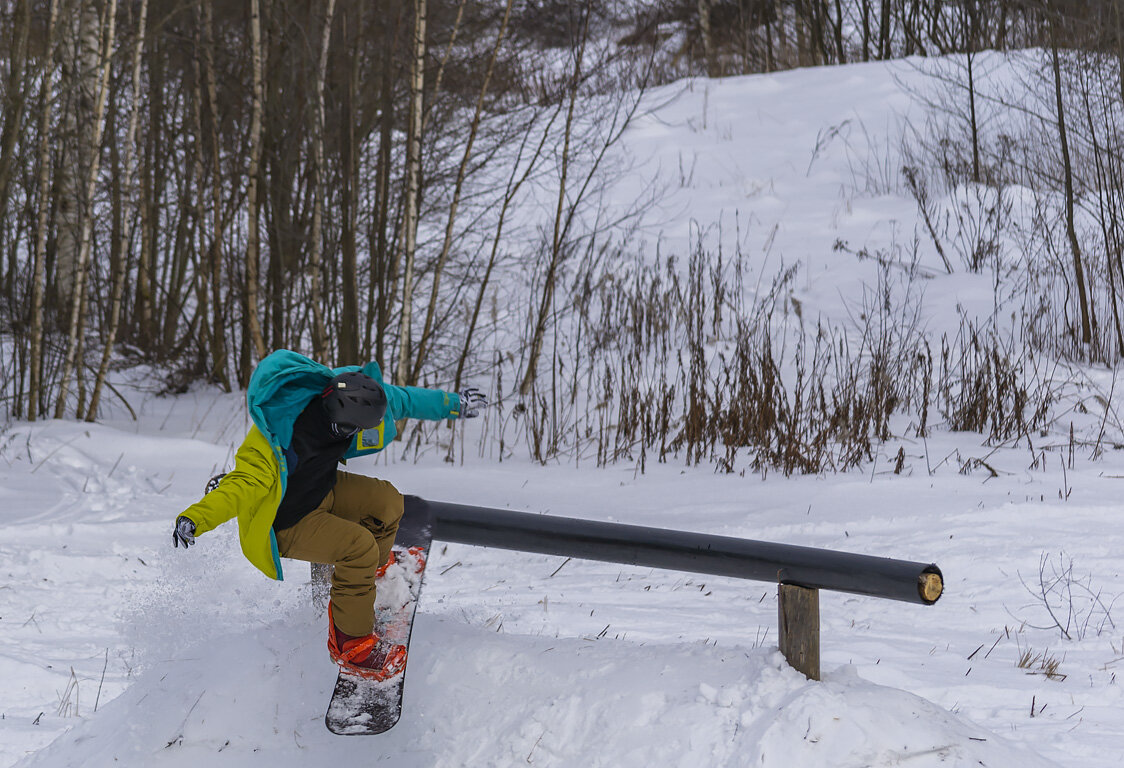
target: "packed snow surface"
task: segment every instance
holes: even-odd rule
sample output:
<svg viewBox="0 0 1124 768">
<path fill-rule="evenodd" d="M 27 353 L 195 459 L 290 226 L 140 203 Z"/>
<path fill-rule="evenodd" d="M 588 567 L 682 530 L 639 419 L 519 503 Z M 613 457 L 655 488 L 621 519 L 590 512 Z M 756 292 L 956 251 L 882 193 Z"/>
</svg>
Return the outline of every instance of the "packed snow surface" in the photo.
<svg viewBox="0 0 1124 768">
<path fill-rule="evenodd" d="M 413 635 L 402 722 L 383 737 L 336 737 L 322 723 L 336 672 L 326 653 L 326 619 L 311 605 L 306 564 L 286 560 L 284 582 L 270 582 L 241 557 L 233 523 L 201 537 L 189 552 L 171 548 L 175 514 L 198 498 L 209 475 L 228 467 L 247 426 L 242 399 L 200 388 L 175 398 L 155 397 L 150 381 L 118 381 L 140 418 L 115 405 L 102 424 L 14 423 L 0 432 L 0 766 L 271 766 L 346 765 L 443 766 L 918 766 L 1112 767 L 1124 764 L 1123 615 L 1114 603 L 1122 570 L 1124 455 L 1110 448 L 1093 461 L 1086 451 L 986 447 L 979 435 L 935 431 L 928 440 L 890 440 L 862 473 L 791 479 L 649 461 L 645 474 L 627 462 L 607 469 L 476 456 L 472 440 L 491 415 L 467 425 L 468 450 L 451 465 L 438 447 L 349 466 L 427 498 L 812 546 L 940 564 L 947 583 L 944 597 L 932 607 L 833 593 L 821 594 L 823 682 L 810 682 L 786 665 L 776 650 L 776 585 L 440 543 L 432 551 Z M 881 64 L 677 85 L 652 94 L 652 110 L 626 139 L 626 149 L 639 160 L 623 187 L 641 184 L 645 170 L 683 169 L 651 235 L 690 243 L 690 223 L 739 219 L 760 236 L 745 257 L 804 265 L 800 299 L 820 312 L 846 314 L 845 303 L 872 278 L 871 265 L 830 249 L 834 240 L 885 247 L 916 214 L 911 201 L 854 192 L 854 147 L 830 139 L 844 123 L 877 147 L 911 103 L 898 86 L 902 66 Z M 990 277 L 956 275 L 931 281 L 927 295 L 938 310 L 969 299 Z M 1109 415 L 1089 397 L 1090 419 Z M 1052 583 L 1066 589 L 1034 595 Z"/>
<path fill-rule="evenodd" d="M 933 608 L 825 592 L 821 599 L 824 682 L 811 683 L 785 664 L 777 651 L 774 586 L 437 542 L 430 560 L 412 644 L 403 720 L 383 737 L 335 737 L 322 724 L 336 672 L 326 653 L 326 619 L 311 605 L 305 564 L 286 560 L 287 580 L 270 583 L 241 558 L 232 526 L 202 537 L 190 552 L 171 548 L 171 522 L 229 453 L 206 439 L 143 436 L 117 427 L 53 422 L 10 429 L 0 481 L 9 499 L 0 549 L 5 576 L 0 641 L 3 680 L 2 765 L 293 766 L 340 760 L 415 766 L 498 765 L 690 766 L 1117 765 L 1124 732 L 1111 631 L 1071 643 L 1025 624 L 1041 619 L 1019 578 L 1036 579 L 1041 552 L 1064 550 L 1095 578 L 1111 584 L 1121 532 L 1110 513 L 1114 484 L 1102 467 L 1069 474 L 1078 499 L 1059 501 L 1051 472 L 990 481 L 945 467 L 930 477 L 917 455 L 911 476 L 879 475 L 767 481 L 663 465 L 641 477 L 633 469 L 581 470 L 513 464 L 380 463 L 368 468 L 410 493 L 538 512 L 645 524 L 937 561 L 946 571 L 948 593 Z M 150 404 L 177 414 L 164 428 L 173 435 L 203 403 L 191 395 Z M 1061 658 L 1058 680 L 1016 665 L 1026 648 Z M 206 394 L 214 410 L 242 427 L 237 397 Z"/>
</svg>

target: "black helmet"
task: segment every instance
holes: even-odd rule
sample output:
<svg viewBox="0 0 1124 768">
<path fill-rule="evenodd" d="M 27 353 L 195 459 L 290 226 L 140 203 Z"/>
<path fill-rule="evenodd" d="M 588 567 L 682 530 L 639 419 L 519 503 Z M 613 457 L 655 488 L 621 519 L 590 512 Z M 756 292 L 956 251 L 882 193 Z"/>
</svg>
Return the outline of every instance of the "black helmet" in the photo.
<svg viewBox="0 0 1124 768">
<path fill-rule="evenodd" d="M 381 423 L 385 415 L 387 407 L 387 398 L 382 386 L 372 378 L 360 372 L 345 372 L 333 378 L 322 395 L 323 405 L 330 421 L 348 431 L 373 428 Z"/>
</svg>

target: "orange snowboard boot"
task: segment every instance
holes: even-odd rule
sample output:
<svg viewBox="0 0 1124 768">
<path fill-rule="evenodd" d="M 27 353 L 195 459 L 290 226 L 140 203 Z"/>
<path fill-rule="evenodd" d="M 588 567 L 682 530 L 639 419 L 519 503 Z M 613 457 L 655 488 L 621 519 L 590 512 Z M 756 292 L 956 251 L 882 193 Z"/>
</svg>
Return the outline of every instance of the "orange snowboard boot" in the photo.
<svg viewBox="0 0 1124 768">
<path fill-rule="evenodd" d="M 384 681 L 400 673 L 405 667 L 407 651 L 405 646 L 385 642 L 375 633 L 362 636 L 351 636 L 340 631 L 336 626 L 332 617 L 332 606 L 329 601 L 329 629 L 328 646 L 330 657 L 345 670 L 358 676 L 377 681 Z"/>
</svg>

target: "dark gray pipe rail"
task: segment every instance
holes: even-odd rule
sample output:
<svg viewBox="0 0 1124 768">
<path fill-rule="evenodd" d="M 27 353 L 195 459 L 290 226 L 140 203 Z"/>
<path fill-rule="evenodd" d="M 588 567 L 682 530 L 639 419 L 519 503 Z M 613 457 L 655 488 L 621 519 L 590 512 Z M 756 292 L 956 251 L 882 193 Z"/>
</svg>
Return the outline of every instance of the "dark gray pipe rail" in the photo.
<svg viewBox="0 0 1124 768">
<path fill-rule="evenodd" d="M 795 585 L 813 589 L 826 589 L 922 604 L 934 604 L 943 590 L 943 576 L 936 565 L 813 548 L 656 528 L 558 517 L 436 501 L 428 501 L 407 497 L 407 513 L 403 525 L 408 525 L 416 507 L 427 508 L 433 538 L 451 542 L 634 565 Z"/>
</svg>

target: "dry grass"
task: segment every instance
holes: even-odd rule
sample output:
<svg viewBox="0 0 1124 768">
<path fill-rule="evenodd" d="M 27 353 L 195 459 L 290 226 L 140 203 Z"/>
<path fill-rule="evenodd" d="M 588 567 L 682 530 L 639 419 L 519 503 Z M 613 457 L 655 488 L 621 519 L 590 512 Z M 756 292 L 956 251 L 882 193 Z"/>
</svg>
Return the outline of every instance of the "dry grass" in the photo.
<svg viewBox="0 0 1124 768">
<path fill-rule="evenodd" d="M 1029 648 L 1023 651 L 1016 663 L 1018 668 L 1027 670 L 1027 674 L 1038 674 L 1045 675 L 1049 680 L 1062 681 L 1068 676 L 1059 672 L 1059 667 L 1064 658 L 1059 659 L 1056 654 L 1050 654 L 1048 650 L 1038 653 Z"/>
<path fill-rule="evenodd" d="M 1016 353 L 1014 340 L 965 320 L 956 339 L 940 338 L 940 359 L 934 359 L 929 339 L 920 327 L 920 292 L 915 253 L 856 254 L 879 262 L 879 278 L 842 323 L 804 317 L 802 304 L 792 296 L 797 268 L 784 268 L 756 291 L 747 291 L 740 252 L 730 259 L 699 246 L 681 263 L 674 257 L 660 258 L 654 268 L 629 266 L 586 277 L 574 288 L 572 325 L 557 329 L 552 375 L 538 379 L 534 391 L 515 407 L 532 458 L 545 463 L 567 455 L 602 466 L 621 461 L 635 462 L 643 472 L 648 461 L 710 464 L 722 472 L 778 471 L 786 475 L 847 471 L 874 460 L 877 446 L 894 437 L 890 420 L 899 413 L 911 417 L 911 432 L 924 438 L 939 414 L 948 429 L 980 431 L 996 444 L 1042 428 L 1052 401 L 1052 389 L 1034 365 Z"/>
</svg>

